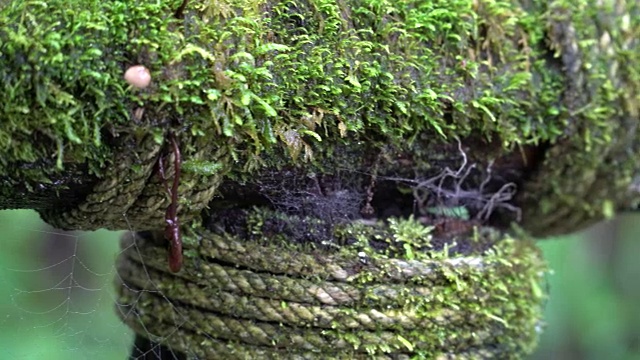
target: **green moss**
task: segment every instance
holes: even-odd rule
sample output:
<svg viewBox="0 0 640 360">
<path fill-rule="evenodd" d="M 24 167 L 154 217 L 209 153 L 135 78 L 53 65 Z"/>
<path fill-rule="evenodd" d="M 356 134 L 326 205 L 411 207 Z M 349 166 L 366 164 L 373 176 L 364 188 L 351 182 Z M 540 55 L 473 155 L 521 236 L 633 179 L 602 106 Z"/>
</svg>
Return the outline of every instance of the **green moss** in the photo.
<svg viewBox="0 0 640 360">
<path fill-rule="evenodd" d="M 74 7 L 67 1 L 5 1 L 0 8 L 0 74 L 4 83 L 0 93 L 5 102 L 0 111 L 0 174 L 8 174 L 8 183 L 38 183 L 69 164 L 82 164 L 98 176 L 104 176 L 106 166 L 123 147 L 119 139 L 151 132 L 160 144 L 169 128 L 182 139 L 186 159 L 196 152 L 195 139 L 205 137 L 212 147 L 223 148 L 228 157 L 217 162 L 233 176 L 241 177 L 266 165 L 275 167 L 333 157 L 335 145 L 367 142 L 373 149 L 383 144 L 408 149 L 418 139 L 445 143 L 471 134 L 501 144 L 507 152 L 522 144 L 556 144 L 546 157 L 550 164 L 541 168 L 540 180 L 528 186 L 522 205 L 526 219 L 550 218 L 531 229 L 559 229 L 566 213 L 560 209 L 578 208 L 585 209 L 566 225 L 575 229 L 588 220 L 601 218 L 607 200 L 618 209 L 630 206 L 626 190 L 640 165 L 625 152 L 634 152 L 639 109 L 637 59 L 638 5 L 630 0 L 617 5 L 564 1 L 547 2 L 463 1 L 412 1 L 352 0 L 345 2 L 305 0 L 270 3 L 266 1 L 190 1 L 184 21 L 172 17 L 176 0 L 132 5 L 125 1 L 85 1 Z M 142 92 L 131 88 L 121 78 L 127 66 L 140 63 L 151 69 L 153 84 Z M 580 179 L 581 186 L 561 178 Z M 27 171 L 36 164 L 43 172 Z M 561 173 L 568 167 L 574 169 L 572 174 Z"/>
<path fill-rule="evenodd" d="M 637 168 L 638 67 L 620 65 L 637 59 L 638 7 L 632 2 L 619 2 L 620 9 L 598 7 L 586 2 L 507 2 L 503 1 L 297 0 L 276 2 L 241 0 L 191 1 L 184 20 L 172 17 L 177 1 L 138 3 L 115 1 L 20 1 L 0 4 L 0 95 L 5 101 L 0 111 L 0 173 L 14 181 L 46 181 L 46 176 L 75 164 L 84 164 L 95 174 L 103 177 L 115 154 L 131 150 L 124 138 L 142 139 L 149 132 L 155 140 L 154 155 L 145 159 L 139 192 L 145 187 L 167 132 L 178 134 L 186 163 L 181 190 L 205 183 L 215 174 L 212 188 L 194 202 L 206 204 L 224 175 L 245 179 L 246 173 L 266 166 L 275 169 L 306 161 L 326 168 L 351 161 L 345 152 L 389 146 L 395 153 L 412 152 L 420 169 L 429 169 L 446 155 L 431 153 L 428 145 L 412 147 L 417 140 L 447 143 L 470 135 L 498 142 L 506 151 L 523 144 L 552 144 L 540 176 L 526 189 L 525 220 L 528 229 L 574 228 L 587 219 L 609 214 L 621 204 Z M 533 344 L 542 295 L 538 283 L 543 268 L 532 245 L 481 227 L 470 237 L 436 245 L 431 226 L 414 219 L 375 223 L 330 224 L 323 220 L 254 211 L 247 220 L 246 239 L 207 232 L 185 239 L 186 256 L 216 259 L 267 273 L 285 274 L 313 282 L 329 280 L 349 283 L 365 292 L 366 303 L 334 312 L 338 320 L 349 321 L 381 297 L 372 286 L 398 281 L 417 287 L 440 289 L 429 298 L 417 290 L 397 293 L 397 307 L 415 317 L 435 320 L 424 332 L 408 332 L 382 343 L 363 343 L 356 332 L 341 338 L 353 348 L 366 347 L 366 352 L 409 351 L 428 357 L 440 350 L 418 350 L 418 343 L 442 344 L 459 334 L 461 341 L 474 341 L 474 321 L 491 326 L 493 335 L 506 353 L 527 353 Z M 157 215 L 150 227 L 163 223 L 156 188 L 144 193 L 144 206 L 115 200 L 125 211 L 102 210 L 117 215 L 139 209 Z M 153 84 L 145 90 L 130 89 L 122 79 L 125 68 L 142 63 L 152 72 Z M 192 300 L 213 302 L 209 293 L 188 297 L 181 283 L 166 281 L 162 292 Z M 142 171 L 123 163 L 122 183 Z M 220 152 L 213 156 L 195 156 L 203 144 Z M 294 303 L 277 301 L 278 309 L 301 308 Z M 200 211 L 188 198 L 182 205 Z M 46 173 L 29 170 L 36 164 Z M 230 302 L 223 309 L 246 303 Z"/>
<path fill-rule="evenodd" d="M 563 122 L 550 116 L 548 108 L 556 107 L 559 79 L 547 70 L 538 52 L 542 47 L 542 30 L 534 25 L 541 15 L 508 3 L 486 2 L 474 7 L 471 1 L 447 1 L 398 3 L 391 1 L 351 1 L 342 5 L 326 0 L 279 2 L 195 2 L 184 22 L 172 18 L 173 1 L 134 5 L 127 2 L 84 1 L 79 11 L 71 11 L 68 1 L 6 3 L 0 12 L 1 67 L 5 86 L 0 94 L 6 99 L 0 131 L 0 147 L 4 152 L 1 173 L 12 163 L 51 159 L 60 168 L 67 162 L 87 162 L 95 172 L 110 158 L 109 139 L 137 128 L 176 124 L 191 136 L 206 136 L 221 146 L 228 146 L 249 163 L 242 169 L 252 169 L 261 162 L 254 155 L 276 147 L 287 149 L 291 159 L 311 159 L 314 147 L 326 138 L 348 139 L 382 136 L 383 141 L 402 145 L 422 132 L 437 134 L 444 139 L 480 131 L 487 136 L 498 133 L 504 145 L 554 139 Z M 127 65 L 142 63 L 152 71 L 153 85 L 145 91 L 134 91 L 121 78 Z M 131 115 L 136 107 L 145 108 L 145 116 L 136 122 Z M 43 140 L 37 144 L 30 141 L 33 136 Z"/>
<path fill-rule="evenodd" d="M 99 172 L 97 168 L 109 159 L 111 152 L 103 137 L 117 135 L 117 129 L 129 127 L 129 105 L 134 97 L 122 79 L 124 66 L 147 47 L 167 42 L 167 37 L 176 38 L 166 28 L 165 6 L 142 5 L 137 7 L 124 2 L 84 1 L 76 6 L 65 6 L 65 2 L 14 1 L 5 3 L 0 10 L 0 73 L 4 85 L 0 93 L 5 101 L 1 112 L 0 149 L 3 153 L 0 171 L 5 175 L 14 163 L 45 162 L 47 172 L 60 170 L 66 162 L 87 163 L 92 171 Z M 164 26 L 165 32 L 157 31 Z M 149 39 L 155 39 L 151 45 Z"/>
<path fill-rule="evenodd" d="M 565 68 L 566 80 L 561 117 L 565 118 L 567 123 L 562 142 L 547 153 L 547 160 L 540 170 L 541 176 L 528 184 L 523 193 L 527 201 L 524 216 L 527 229 L 541 235 L 572 231 L 611 215 L 612 207 L 616 210 L 629 209 L 638 200 L 638 193 L 630 194 L 629 188 L 637 176 L 640 163 L 637 156 L 629 155 L 639 152 L 640 92 L 640 78 L 637 64 L 632 63 L 640 50 L 637 39 L 640 32 L 640 8 L 635 1 L 622 1 L 615 4 L 609 2 L 594 4 L 587 2 L 555 1 L 548 5 L 550 9 L 545 21 L 548 25 L 550 47 Z"/>
</svg>

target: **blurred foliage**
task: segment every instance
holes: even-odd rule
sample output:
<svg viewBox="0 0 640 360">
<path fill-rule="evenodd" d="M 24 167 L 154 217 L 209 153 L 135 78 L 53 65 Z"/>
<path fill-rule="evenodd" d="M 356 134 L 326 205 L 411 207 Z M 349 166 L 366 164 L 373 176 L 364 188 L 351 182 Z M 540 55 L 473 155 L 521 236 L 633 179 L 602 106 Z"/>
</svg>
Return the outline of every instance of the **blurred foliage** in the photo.
<svg viewBox="0 0 640 360">
<path fill-rule="evenodd" d="M 48 359 L 52 360 L 73 358 L 103 360 L 126 359 L 133 339 L 131 331 L 123 325 L 115 315 L 113 281 L 115 274 L 114 261 L 119 250 L 119 233 L 104 231 L 78 233 L 57 231 L 45 225 L 34 211 L 21 210 L 17 211 L 0 211 L 1 244 L 0 259 L 0 353 L 0 359 Z"/>
<path fill-rule="evenodd" d="M 548 276 L 550 296 L 545 315 L 546 324 L 538 350 L 532 358 L 536 360 L 558 359 L 569 360 L 575 359 L 586 360 L 640 360 L 640 284 L 637 280 L 640 276 L 640 214 L 622 215 L 613 221 L 599 224 L 586 232 L 567 237 L 542 241 L 540 245 L 554 273 Z"/>
<path fill-rule="evenodd" d="M 0 211 L 0 226 L 2 233 L 0 259 L 0 344 L 3 359 L 67 359 L 71 357 L 98 359 L 126 359 L 133 335 L 115 316 L 112 280 L 115 275 L 113 264 L 118 252 L 118 233 L 102 231 L 90 233 L 65 233 L 49 229 L 32 211 Z M 532 359 L 628 360 L 640 359 L 640 313 L 637 306 L 640 302 L 640 253 L 640 215 L 628 215 L 598 226 L 588 232 L 561 239 L 544 240 L 540 244 L 554 272 L 548 276 L 548 285 L 551 296 L 546 306 L 546 323 L 539 348 Z"/>
</svg>

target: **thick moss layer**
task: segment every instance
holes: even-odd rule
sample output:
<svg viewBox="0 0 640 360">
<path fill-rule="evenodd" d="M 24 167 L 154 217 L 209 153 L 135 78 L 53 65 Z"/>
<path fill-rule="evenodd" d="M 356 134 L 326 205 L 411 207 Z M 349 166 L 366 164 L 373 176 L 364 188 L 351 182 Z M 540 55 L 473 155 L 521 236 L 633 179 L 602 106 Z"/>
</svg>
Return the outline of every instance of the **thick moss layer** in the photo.
<svg viewBox="0 0 640 360">
<path fill-rule="evenodd" d="M 597 2 L 554 1 L 549 6 L 549 16 L 545 19 L 550 47 L 563 62 L 567 87 L 563 94 L 563 111 L 568 121 L 564 136 L 548 151 L 546 162 L 539 168 L 537 177 L 526 184 L 521 194 L 524 204 L 525 228 L 537 234 L 553 234 L 570 232 L 606 217 L 612 217 L 616 210 L 638 208 L 640 156 L 635 156 L 640 150 L 640 67 L 637 62 L 640 55 L 640 3 L 633 1 Z"/>
<path fill-rule="evenodd" d="M 236 177 L 269 163 L 275 167 L 332 156 L 334 144 L 369 142 L 372 148 L 390 144 L 401 148 L 426 137 L 441 144 L 471 135 L 484 141 L 474 142 L 473 154 L 497 143 L 503 151 L 484 160 L 488 161 L 530 143 L 544 150 L 551 145 L 546 164 L 526 187 L 519 206 L 525 211 L 525 226 L 539 233 L 569 231 L 630 205 L 629 187 L 639 167 L 632 153 L 637 146 L 638 98 L 638 2 L 620 1 L 613 4 L 575 2 L 413 1 L 356 0 L 340 2 L 322 0 L 269 3 L 257 1 L 190 1 L 183 19 L 173 17 L 179 0 L 136 4 L 124 1 L 83 1 L 79 4 L 57 1 L 4 1 L 0 7 L 0 95 L 5 101 L 0 114 L 0 169 L 4 193 L 24 182 L 33 188 L 47 182 L 60 183 L 60 172 L 79 166 L 100 177 L 112 176 L 106 170 L 120 152 L 128 151 L 144 133 L 153 133 L 159 145 L 169 130 L 183 139 L 187 169 L 193 172 L 227 170 Z M 152 87 L 140 92 L 125 85 L 122 76 L 127 66 L 140 63 L 152 70 Z M 188 159 L 194 153 L 198 137 L 204 137 L 210 146 L 232 156 L 227 159 Z M 524 155 L 524 164 L 535 161 Z M 560 221 L 570 213 L 572 221 Z"/>
<path fill-rule="evenodd" d="M 4 193 L 25 182 L 34 186 L 54 180 L 70 169 L 84 169 L 99 179 L 87 199 L 68 211 L 43 211 L 50 223 L 71 228 L 161 228 L 168 198 L 153 169 L 159 157 L 170 157 L 162 145 L 170 132 L 179 138 L 185 160 L 180 218 L 184 220 L 206 206 L 222 181 L 232 178 L 243 186 L 265 173 L 276 176 L 300 165 L 302 178 L 334 172 L 336 164 L 364 174 L 358 188 L 359 215 L 390 187 L 379 186 L 382 176 L 413 186 L 448 169 L 464 173 L 459 157 L 481 169 L 472 184 L 482 187 L 491 172 L 506 185 L 514 181 L 525 187 L 517 204 L 508 199 L 510 213 L 523 212 L 523 226 L 539 234 L 570 231 L 631 204 L 628 190 L 638 173 L 638 43 L 640 27 L 637 2 L 452 1 L 308 0 L 278 2 L 254 1 L 190 1 L 183 19 L 173 17 L 180 0 L 134 3 L 123 1 L 15 1 L 0 1 L 0 95 L 6 101 L 0 111 L 0 174 Z M 390 222 L 391 232 L 371 225 L 374 212 L 358 224 L 324 233 L 327 217 L 314 222 L 308 240 L 286 235 L 276 242 L 256 213 L 244 231 L 267 236 L 268 240 L 201 231 L 201 236 L 184 238 L 202 247 L 187 246 L 185 268 L 204 277 L 200 283 L 151 270 L 163 293 L 200 306 L 261 314 L 262 305 L 312 314 L 324 305 L 326 288 L 351 302 L 333 312 L 336 327 L 363 326 L 358 315 L 393 302 L 410 316 L 385 313 L 384 342 L 371 337 L 372 328 L 357 328 L 344 337 L 334 333 L 327 318 L 289 318 L 298 327 L 325 325 L 321 334 L 308 330 L 298 344 L 304 347 L 327 345 L 382 354 L 393 351 L 429 356 L 524 354 L 533 346 L 541 296 L 537 283 L 542 267 L 530 245 L 486 230 L 478 234 L 492 240 L 456 253 L 436 244 L 416 211 L 416 220 Z M 185 349 L 196 341 L 202 350 L 236 348 L 238 333 L 227 331 L 277 319 L 236 322 L 223 325 L 212 317 L 203 322 L 209 327 L 179 328 L 184 337 L 170 336 L 174 347 Z M 268 297 L 256 290 L 235 290 L 219 273 L 243 275 L 217 259 L 259 270 L 248 276 L 280 289 L 280 302 L 257 305 L 247 296 Z M 122 77 L 127 66 L 140 63 L 151 69 L 153 84 L 142 92 L 126 86 Z M 147 285 L 135 282 L 140 259 L 126 252 L 121 269 L 136 291 Z M 176 329 L 150 310 L 139 315 L 160 333 Z M 131 300 L 137 306 L 157 307 L 159 315 L 174 309 L 145 291 L 145 301 Z M 259 354 L 264 354 L 265 340 L 275 329 L 263 324 L 252 335 Z M 150 247 L 145 262 L 160 270 L 165 268 L 163 250 Z M 406 331 L 399 338 L 388 334 L 417 324 L 430 331 Z M 457 209 L 456 198 L 446 198 L 438 211 Z M 408 285 L 399 289 L 387 284 L 392 280 Z M 215 302 L 207 287 L 225 298 Z M 135 297 L 123 290 L 122 304 Z M 239 200 L 227 197 L 211 205 Z M 327 253 L 334 262 L 319 261 Z M 501 346 L 481 348 L 484 342 Z"/>
<path fill-rule="evenodd" d="M 150 131 L 162 136 L 161 126 L 170 126 L 186 136 L 206 136 L 220 146 L 230 146 L 252 169 L 260 163 L 256 155 L 267 148 L 287 148 L 290 158 L 312 158 L 312 147 L 329 136 L 346 140 L 379 138 L 384 143 L 402 144 L 425 131 L 446 140 L 476 132 L 489 136 L 497 135 L 504 145 L 554 139 L 565 126 L 558 113 L 561 78 L 545 61 L 543 29 L 536 26 L 545 9 L 523 8 L 506 3 L 458 1 L 401 3 L 370 1 L 339 3 L 328 1 L 266 3 L 260 2 L 192 2 L 184 20 L 173 19 L 172 2 L 133 5 L 128 2 L 83 1 L 78 10 L 65 1 L 37 2 L 14 1 L 3 5 L 0 15 L 0 67 L 5 84 L 1 94 L 6 100 L 0 128 L 0 145 L 4 153 L 0 173 L 14 173 L 16 163 L 46 161 L 60 169 L 65 162 L 87 163 L 92 171 L 100 174 L 102 165 L 112 159 L 111 138 L 133 132 Z M 140 62 L 152 70 L 153 86 L 140 93 L 126 86 L 121 77 L 126 66 Z M 145 110 L 141 119 L 132 115 L 137 107 Z"/>
</svg>

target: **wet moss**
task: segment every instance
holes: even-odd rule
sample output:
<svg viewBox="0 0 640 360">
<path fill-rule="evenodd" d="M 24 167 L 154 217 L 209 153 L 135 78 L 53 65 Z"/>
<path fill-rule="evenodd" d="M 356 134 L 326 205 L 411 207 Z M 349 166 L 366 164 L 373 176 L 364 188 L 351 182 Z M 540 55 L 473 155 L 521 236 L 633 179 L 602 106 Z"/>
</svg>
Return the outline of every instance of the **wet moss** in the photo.
<svg viewBox="0 0 640 360">
<path fill-rule="evenodd" d="M 566 90 L 562 94 L 562 116 L 567 122 L 565 134 L 557 144 L 549 149 L 536 177 L 525 185 L 520 197 L 525 200 L 525 228 L 539 235 L 549 235 L 573 231 L 606 217 L 611 217 L 615 211 L 626 210 L 637 204 L 639 193 L 632 189 L 637 182 L 640 163 L 637 156 L 629 156 L 639 151 L 640 77 L 631 56 L 639 53 L 640 8 L 635 1 L 623 1 L 596 5 L 586 2 L 556 1 L 549 4 L 550 12 L 546 18 L 549 46 L 564 66 Z"/>
<path fill-rule="evenodd" d="M 542 225 L 525 224 L 540 235 L 546 229 L 565 231 L 556 219 L 580 207 L 566 227 L 575 229 L 614 210 L 628 208 L 633 201 L 626 190 L 637 174 L 638 165 L 627 152 L 637 148 L 638 86 L 640 76 L 633 65 L 637 54 L 638 12 L 636 3 L 623 1 L 615 5 L 567 2 L 411 1 L 353 0 L 342 2 L 319 0 L 278 2 L 256 1 L 190 1 L 182 18 L 174 17 L 176 1 L 133 4 L 123 1 L 89 1 L 71 12 L 67 0 L 43 2 L 4 1 L 0 9 L 0 73 L 3 80 L 0 134 L 0 169 L 6 188 L 21 183 L 55 182 L 67 166 L 84 163 L 88 172 L 103 178 L 118 152 L 129 150 L 137 141 L 122 142 L 151 132 L 160 146 L 169 131 L 183 139 L 186 158 L 197 152 L 198 137 L 230 155 L 224 159 L 198 159 L 199 165 L 185 167 L 199 176 L 215 168 L 241 180 L 264 166 L 275 168 L 303 163 L 324 164 L 313 171 L 324 172 L 342 144 L 352 148 L 366 142 L 370 150 L 390 145 L 410 152 L 415 142 L 450 143 L 455 139 L 483 139 L 471 149 L 476 152 L 489 146 L 492 159 L 531 145 L 548 151 L 546 164 L 530 169 L 519 206 L 525 210 L 525 217 Z M 127 86 L 122 77 L 127 66 L 143 63 L 152 72 L 152 86 L 140 91 Z M 429 146 L 423 162 L 438 162 L 438 151 Z M 29 164 L 42 164 L 40 172 L 27 171 Z M 593 186 L 595 178 L 606 179 Z"/>
<path fill-rule="evenodd" d="M 7 101 L 0 130 L 0 145 L 7 154 L 1 162 L 5 173 L 9 164 L 47 158 L 60 169 L 65 162 L 87 162 L 95 173 L 110 157 L 109 139 L 125 133 L 168 126 L 191 136 L 206 136 L 220 145 L 233 148 L 237 157 L 246 160 L 245 170 L 259 165 L 258 154 L 278 146 L 287 150 L 288 161 L 312 158 L 314 149 L 327 138 L 352 139 L 377 137 L 384 143 L 402 144 L 426 131 L 447 140 L 477 131 L 488 136 L 497 133 L 505 145 L 554 139 L 563 127 L 563 122 L 547 113 L 557 105 L 561 76 L 544 67 L 542 29 L 534 26 L 543 13 L 506 3 L 458 1 L 398 4 L 384 1 L 354 1 L 342 3 L 317 1 L 261 2 L 193 2 L 182 20 L 173 18 L 172 1 L 135 5 L 125 2 L 84 2 L 80 11 L 68 11 L 68 2 L 10 2 L 1 7 L 3 96 Z M 149 90 L 139 91 L 126 86 L 121 76 L 128 65 L 141 63 L 151 70 L 153 82 Z M 141 120 L 132 116 L 136 107 L 145 109 Z M 34 136 L 43 141 L 36 143 L 29 140 Z"/>
</svg>

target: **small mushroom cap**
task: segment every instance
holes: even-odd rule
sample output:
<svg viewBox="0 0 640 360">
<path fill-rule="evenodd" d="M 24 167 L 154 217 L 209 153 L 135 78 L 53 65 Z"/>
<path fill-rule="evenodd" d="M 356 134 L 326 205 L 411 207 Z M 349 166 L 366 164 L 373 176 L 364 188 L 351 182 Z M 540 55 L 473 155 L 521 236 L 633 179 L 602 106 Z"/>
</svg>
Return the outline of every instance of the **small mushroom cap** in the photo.
<svg viewBox="0 0 640 360">
<path fill-rule="evenodd" d="M 141 65 L 136 65 L 128 68 L 124 74 L 124 78 L 126 82 L 135 87 L 141 89 L 146 88 L 150 84 L 151 80 L 151 76 L 149 70 L 145 66 Z"/>
</svg>

